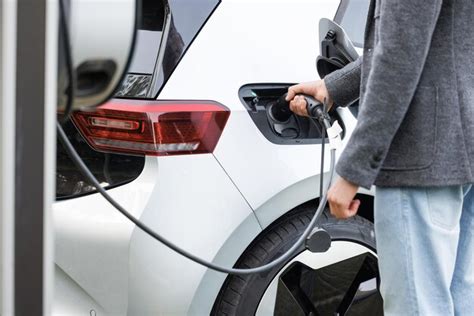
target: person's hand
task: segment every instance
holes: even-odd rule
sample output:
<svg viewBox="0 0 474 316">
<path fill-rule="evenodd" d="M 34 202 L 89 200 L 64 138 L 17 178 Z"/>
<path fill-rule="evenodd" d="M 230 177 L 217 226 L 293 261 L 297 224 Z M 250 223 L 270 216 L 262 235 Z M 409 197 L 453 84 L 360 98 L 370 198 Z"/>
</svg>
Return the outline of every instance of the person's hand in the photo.
<svg viewBox="0 0 474 316">
<path fill-rule="evenodd" d="M 339 219 L 346 219 L 356 215 L 360 205 L 361 201 L 354 198 L 359 188 L 358 186 L 340 177 L 334 182 L 328 192 L 328 201 L 330 206 L 330 210 L 332 215 Z"/>
<path fill-rule="evenodd" d="M 306 106 L 306 102 L 303 96 L 299 96 L 299 94 L 303 94 L 311 96 L 315 98 L 319 102 L 323 103 L 325 99 L 330 109 L 333 104 L 333 102 L 329 95 L 324 80 L 317 80 L 317 81 L 302 83 L 289 87 L 288 92 L 286 99 L 287 101 L 291 101 L 290 104 L 290 109 L 296 114 L 302 116 L 308 116 Z"/>
<path fill-rule="evenodd" d="M 307 103 L 303 95 L 296 95 L 291 101 L 289 105 L 290 106 L 290 110 L 297 115 L 302 116 L 308 116 L 307 105 Z"/>
</svg>

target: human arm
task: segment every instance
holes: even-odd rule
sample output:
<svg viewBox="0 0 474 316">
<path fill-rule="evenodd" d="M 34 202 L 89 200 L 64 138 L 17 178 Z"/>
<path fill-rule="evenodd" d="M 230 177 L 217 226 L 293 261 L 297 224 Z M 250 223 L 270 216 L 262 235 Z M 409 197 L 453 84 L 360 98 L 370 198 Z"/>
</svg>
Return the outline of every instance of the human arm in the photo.
<svg viewBox="0 0 474 316">
<path fill-rule="evenodd" d="M 346 180 L 363 187 L 368 188 L 373 184 L 387 154 L 392 141 L 402 122 L 413 98 L 423 71 L 425 62 L 431 45 L 431 41 L 438 19 L 443 0 L 385 0 L 380 2 L 379 39 L 372 52 L 371 67 L 366 86 L 366 90 L 359 114 L 357 125 L 337 165 L 337 173 Z"/>
<path fill-rule="evenodd" d="M 292 86 L 288 90 L 287 101 L 290 101 L 290 108 L 296 115 L 307 116 L 306 103 L 303 97 L 298 97 L 299 94 L 304 94 L 312 96 L 317 100 L 322 103 L 326 100 L 327 104 L 331 107 L 335 104 L 337 106 L 346 106 L 351 104 L 359 98 L 360 90 L 360 79 L 362 58 L 359 59 L 332 73 L 327 75 L 324 79 L 311 82 L 302 83 Z"/>
</svg>

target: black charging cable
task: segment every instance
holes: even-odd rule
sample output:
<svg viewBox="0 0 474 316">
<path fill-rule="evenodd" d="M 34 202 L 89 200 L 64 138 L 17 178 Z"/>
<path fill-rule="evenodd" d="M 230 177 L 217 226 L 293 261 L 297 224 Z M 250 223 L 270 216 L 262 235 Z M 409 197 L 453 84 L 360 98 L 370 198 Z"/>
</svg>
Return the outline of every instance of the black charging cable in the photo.
<svg viewBox="0 0 474 316">
<path fill-rule="evenodd" d="M 110 196 L 85 164 L 67 137 L 59 121 L 57 121 L 57 127 L 58 137 L 64 148 L 74 163 L 83 175 L 107 201 L 123 215 L 145 233 L 154 239 L 160 242 L 172 250 L 194 262 L 216 271 L 229 274 L 244 275 L 262 273 L 273 269 L 278 266 L 287 262 L 303 246 L 310 235 L 324 210 L 327 200 L 327 191 L 334 176 L 335 162 L 335 149 L 331 150 L 331 165 L 330 180 L 323 194 L 320 195 L 320 203 L 312 219 L 303 233 L 291 248 L 275 260 L 261 266 L 247 269 L 231 268 L 221 266 L 203 259 L 178 246 L 156 232 L 144 223 L 135 217 Z M 69 85 L 66 91 L 68 99 L 65 108 L 64 116 L 62 118 L 62 123 L 66 122 L 69 118 L 73 110 L 75 81 L 70 42 L 65 10 L 63 0 L 60 0 L 60 23 L 63 28 L 66 59 L 66 66 L 68 74 Z M 330 121 L 321 124 L 323 131 L 330 125 Z M 323 175 L 321 172 L 321 183 L 323 183 Z M 324 160 L 323 154 L 320 161 Z"/>
<path fill-rule="evenodd" d="M 316 128 L 323 127 L 320 129 L 321 133 L 321 139 L 322 141 L 321 146 L 322 156 L 320 168 L 320 196 L 323 196 L 323 191 L 324 179 L 322 175 L 324 174 L 324 170 L 326 134 L 326 130 L 330 128 L 331 124 L 330 117 L 328 113 L 327 100 L 325 99 L 323 103 L 318 102 L 317 100 L 310 96 L 304 94 L 304 98 L 306 102 L 306 107 L 309 119 L 314 124 Z"/>
<path fill-rule="evenodd" d="M 323 196 L 324 186 L 324 176 L 323 178 L 325 162 L 325 157 L 326 129 L 321 127 L 317 122 L 314 117 L 309 117 L 309 118 L 311 122 L 316 128 L 320 129 L 321 135 L 321 156 L 322 158 L 320 164 L 320 181 L 319 192 L 319 196 Z"/>
<path fill-rule="evenodd" d="M 243 275 L 253 274 L 265 272 L 271 270 L 288 261 L 304 245 L 306 240 L 312 232 L 324 210 L 327 200 L 327 191 L 334 176 L 335 162 L 335 149 L 331 149 L 330 176 L 330 180 L 322 196 L 321 194 L 319 205 L 312 219 L 303 233 L 291 248 L 278 258 L 264 265 L 257 267 L 245 269 L 223 267 L 214 263 L 203 259 L 176 245 L 156 232 L 144 223 L 135 217 L 110 196 L 91 172 L 80 157 L 67 137 L 60 123 L 58 121 L 57 128 L 59 138 L 69 156 L 84 176 L 109 203 L 113 206 L 129 220 L 144 232 L 154 239 L 162 243 L 174 251 L 191 260 L 210 269 L 221 272 L 230 274 Z"/>
</svg>

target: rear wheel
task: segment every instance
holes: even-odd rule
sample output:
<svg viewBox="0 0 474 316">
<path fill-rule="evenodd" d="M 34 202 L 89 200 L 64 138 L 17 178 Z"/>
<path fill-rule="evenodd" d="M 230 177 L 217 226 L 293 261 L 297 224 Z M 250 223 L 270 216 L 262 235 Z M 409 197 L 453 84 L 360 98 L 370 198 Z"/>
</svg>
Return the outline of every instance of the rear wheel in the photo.
<svg viewBox="0 0 474 316">
<path fill-rule="evenodd" d="M 218 296 L 213 308 L 212 315 L 336 315 L 334 313 L 356 315 L 382 315 L 382 302 L 378 289 L 378 271 L 375 251 L 375 237 L 372 223 L 361 217 L 357 216 L 347 220 L 337 220 L 325 211 L 318 225 L 323 228 L 330 234 L 332 241 L 331 247 L 326 253 L 311 253 L 302 247 L 292 259 L 269 272 L 245 276 L 228 276 Z M 309 223 L 313 214 L 314 207 L 306 205 L 279 220 L 261 233 L 238 260 L 236 267 L 245 268 L 259 266 L 277 258 L 291 247 Z"/>
</svg>

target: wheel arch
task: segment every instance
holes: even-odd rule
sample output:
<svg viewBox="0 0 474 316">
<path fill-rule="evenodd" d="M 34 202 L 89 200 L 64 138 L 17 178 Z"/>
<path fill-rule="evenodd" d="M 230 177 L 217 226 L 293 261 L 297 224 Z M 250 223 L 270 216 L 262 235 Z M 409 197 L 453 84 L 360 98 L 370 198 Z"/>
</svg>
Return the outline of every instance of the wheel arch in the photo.
<svg viewBox="0 0 474 316">
<path fill-rule="evenodd" d="M 249 229 L 249 222 L 251 222 L 251 217 L 244 221 L 235 231 L 231 233 L 229 239 L 222 245 L 221 250 L 214 261 L 226 265 L 235 265 L 242 255 L 251 247 L 255 244 L 263 233 L 287 218 L 313 205 L 316 209 L 320 198 L 318 197 L 300 203 L 295 206 L 278 211 L 274 209 L 270 217 L 268 213 L 263 220 L 258 215 L 258 210 L 255 211 L 255 215 L 262 229 L 258 231 L 254 229 Z M 212 309 L 215 301 L 227 277 L 226 275 L 212 271 L 207 270 L 201 281 L 197 291 L 194 296 L 189 310 L 187 311 L 191 314 L 209 313 Z M 373 196 L 362 193 L 357 195 L 357 198 L 361 200 L 361 205 L 358 215 L 373 223 Z M 240 255 L 236 256 L 235 252 L 231 255 L 232 259 L 232 264 L 227 250 L 231 248 L 239 248 L 241 251 Z M 244 243 L 241 237 L 240 239 L 235 236 L 242 236 L 246 235 Z M 271 200 L 280 199 L 277 195 Z M 272 219 L 269 223 L 266 221 Z"/>
<path fill-rule="evenodd" d="M 309 222 L 311 215 L 308 217 L 308 213 L 312 208 L 312 204 L 317 203 L 317 199 L 306 202 L 295 207 L 281 216 L 262 230 L 248 246 L 236 262 L 235 267 L 249 266 L 245 256 L 250 252 L 257 250 L 260 255 L 256 255 L 251 256 L 251 262 L 259 258 L 261 254 L 268 253 L 265 251 L 261 253 L 259 246 L 262 242 L 272 244 L 272 242 L 265 241 L 267 233 L 278 229 L 279 234 L 282 231 L 278 228 L 288 222 L 293 222 L 304 214 L 308 219 L 305 220 Z M 338 220 L 325 212 L 322 219 L 323 224 L 321 225 L 333 233 L 339 234 L 339 236 L 332 240 L 341 241 L 350 240 L 350 235 L 346 235 L 347 231 L 333 228 L 334 220 L 344 225 L 352 225 L 356 222 L 358 226 L 362 223 L 373 222 L 361 215 L 370 216 L 370 204 L 360 215 L 348 220 Z M 234 287 L 229 285 L 230 280 L 235 277 L 228 276 L 223 283 L 213 307 L 211 315 L 218 315 L 218 306 L 223 299 L 223 292 L 225 287 L 230 286 L 232 294 L 237 293 Z M 369 248 L 375 251 L 375 242 L 372 228 L 369 233 L 363 236 L 371 236 L 368 240 L 372 240 L 370 244 Z M 371 199 L 371 196 L 366 195 L 358 197 L 365 200 L 362 202 L 370 203 Z M 240 278 L 239 284 L 241 284 L 247 276 Z M 362 233 L 363 229 L 356 229 L 357 233 Z M 292 228 L 297 229 L 297 226 L 302 224 L 298 223 Z M 328 222 L 329 221 L 329 226 L 325 226 Z M 265 276 L 265 272 L 261 275 Z M 298 220 L 302 223 L 301 219 Z M 287 232 L 292 230 L 288 229 Z M 303 229 L 301 226 L 299 229 Z"/>
<path fill-rule="evenodd" d="M 255 209 L 254 212 L 263 230 L 264 229 L 286 214 L 294 210 L 307 205 L 308 204 L 313 204 L 316 209 L 319 202 L 319 196 L 315 196 L 314 192 L 319 192 L 319 175 L 311 177 L 307 178 L 281 191 L 277 194 Z M 360 200 L 361 204 L 359 210 L 358 215 L 374 223 L 374 199 L 371 191 L 364 190 L 356 195 L 356 198 Z"/>
</svg>

